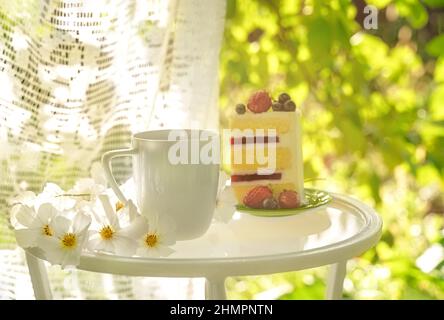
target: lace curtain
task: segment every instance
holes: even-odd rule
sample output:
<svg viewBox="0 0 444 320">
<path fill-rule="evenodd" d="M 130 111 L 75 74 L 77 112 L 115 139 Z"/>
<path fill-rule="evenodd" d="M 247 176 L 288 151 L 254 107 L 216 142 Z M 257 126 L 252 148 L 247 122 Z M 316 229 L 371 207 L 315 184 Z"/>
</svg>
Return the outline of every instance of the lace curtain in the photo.
<svg viewBox="0 0 444 320">
<path fill-rule="evenodd" d="M 132 133 L 148 129 L 165 128 L 218 128 L 217 100 L 218 94 L 218 58 L 224 26 L 225 0 L 129 0 L 123 1 L 99 0 L 30 0 L 18 1 L 0 0 L 0 249 L 0 298 L 17 298 L 30 292 L 30 284 L 20 249 L 15 249 L 14 238 L 8 224 L 8 198 L 23 190 L 40 191 L 45 182 L 54 181 L 67 189 L 77 177 L 88 175 L 92 162 L 99 160 L 103 151 L 129 146 Z M 56 297 L 130 298 L 138 297 L 135 284 L 143 282 L 123 277 L 102 276 L 50 268 Z M 122 158 L 113 163 L 117 179 L 126 179 L 130 173 L 130 160 Z M 187 297 L 191 297 L 193 283 L 183 279 L 182 285 L 188 289 Z M 66 284 L 67 273 L 72 280 L 70 289 Z M 149 282 L 159 288 L 162 282 Z M 94 286 L 85 286 L 87 281 Z"/>
</svg>

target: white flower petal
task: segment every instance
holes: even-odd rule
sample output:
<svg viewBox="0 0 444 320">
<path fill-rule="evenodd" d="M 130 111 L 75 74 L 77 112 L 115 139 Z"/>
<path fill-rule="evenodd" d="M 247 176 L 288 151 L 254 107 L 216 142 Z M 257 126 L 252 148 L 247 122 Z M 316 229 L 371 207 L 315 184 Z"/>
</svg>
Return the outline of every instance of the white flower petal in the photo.
<svg viewBox="0 0 444 320">
<path fill-rule="evenodd" d="M 91 237 L 88 242 L 87 247 L 88 250 L 93 251 L 99 251 L 104 249 L 104 245 L 102 244 L 103 240 L 101 239 L 100 235 L 97 235 L 97 237 L 95 236 Z"/>
<path fill-rule="evenodd" d="M 56 233 L 55 231 L 57 227 L 56 226 L 55 222 L 55 218 L 53 219 L 47 224 L 49 228 L 52 233 L 53 236 L 57 234 Z M 40 226 L 40 228 L 47 226 L 45 224 L 44 226 Z"/>
<path fill-rule="evenodd" d="M 60 264 L 62 260 L 64 252 L 63 248 L 61 247 L 60 240 L 54 237 L 40 237 L 37 242 L 39 247 L 43 250 L 46 258 L 51 264 Z"/>
<path fill-rule="evenodd" d="M 46 224 L 53 218 L 58 214 L 58 211 L 54 208 L 52 204 L 48 203 L 44 203 L 39 207 L 36 218 L 39 220 L 40 220 L 41 224 Z"/>
<path fill-rule="evenodd" d="M 149 233 L 169 233 L 174 231 L 175 227 L 174 219 L 173 221 L 169 216 L 165 215 L 159 216 L 161 215 L 155 214 L 150 214 L 148 218 L 149 229 Z"/>
<path fill-rule="evenodd" d="M 17 196 L 11 199 L 9 202 L 10 205 L 21 204 L 31 207 L 33 208 L 36 197 L 35 193 L 31 191 L 25 191 L 23 192 Z"/>
<path fill-rule="evenodd" d="M 18 222 L 22 225 L 26 227 L 30 227 L 33 224 L 35 212 L 31 207 L 24 205 L 17 205 L 12 209 L 16 209 L 11 212 L 12 217 L 13 215 L 17 221 Z"/>
<path fill-rule="evenodd" d="M 87 245 L 88 250 L 98 252 L 114 253 L 115 251 L 114 245 L 111 240 L 105 240 L 100 237 L 100 238 L 94 240 L 90 240 Z"/>
<path fill-rule="evenodd" d="M 76 202 L 77 201 L 68 196 L 64 196 L 65 192 L 57 185 L 53 183 L 47 183 L 44 188 L 42 193 L 39 194 L 36 199 L 36 207 L 39 207 L 41 204 L 49 202 L 57 209 L 61 211 L 66 210 L 72 209 Z"/>
<path fill-rule="evenodd" d="M 114 242 L 113 240 L 103 240 L 104 248 L 103 252 L 104 251 L 110 253 L 115 253 L 115 249 Z"/>
<path fill-rule="evenodd" d="M 82 250 L 85 247 L 89 238 L 88 237 L 88 229 L 86 229 L 80 233 L 77 233 L 76 235 L 78 239 L 78 248 L 79 246 Z"/>
<path fill-rule="evenodd" d="M 36 247 L 37 245 L 36 241 L 37 239 L 41 234 L 41 230 L 37 229 L 22 229 L 20 230 L 15 230 L 15 235 L 17 243 L 20 247 L 25 248 Z"/>
<path fill-rule="evenodd" d="M 76 199 L 72 197 L 68 196 L 58 196 L 56 197 L 47 199 L 53 204 L 53 205 L 57 210 L 62 211 L 73 209 L 79 199 Z"/>
<path fill-rule="evenodd" d="M 146 247 L 139 247 L 136 252 L 137 255 L 143 257 L 159 257 L 160 255 L 158 252 L 157 246 L 156 248 L 151 248 L 144 246 Z"/>
<path fill-rule="evenodd" d="M 115 247 L 114 239 L 102 239 L 100 236 L 99 238 L 92 240 L 91 239 L 88 243 L 88 248 L 90 251 L 101 252 L 111 253 L 115 253 L 116 250 Z"/>
<path fill-rule="evenodd" d="M 122 191 L 127 197 L 127 199 L 136 199 L 136 195 L 134 179 L 133 178 L 129 178 L 126 182 L 121 185 L 120 187 Z"/>
<path fill-rule="evenodd" d="M 145 257 L 149 256 L 149 250 L 144 247 L 138 247 L 136 251 L 136 255 L 138 256 Z"/>
<path fill-rule="evenodd" d="M 137 255 L 144 257 L 165 257 L 170 255 L 175 252 L 174 250 L 166 246 L 158 246 L 150 248 L 151 247 L 144 246 L 146 247 L 138 248 L 137 253 Z"/>
<path fill-rule="evenodd" d="M 85 231 L 89 226 L 91 222 L 91 218 L 88 216 L 82 213 L 78 213 L 74 218 L 73 225 L 73 232 L 76 233 L 81 233 Z"/>
<path fill-rule="evenodd" d="M 62 236 L 66 233 L 68 233 L 70 228 L 71 222 L 70 220 L 62 216 L 58 216 L 53 219 L 51 224 L 53 227 L 54 235 L 58 237 Z"/>
<path fill-rule="evenodd" d="M 148 232 L 148 224 L 147 219 L 141 216 L 138 216 L 132 221 L 130 225 L 120 230 L 120 234 L 130 237 L 134 239 L 138 239 Z"/>
<path fill-rule="evenodd" d="M 90 192 L 93 187 L 95 183 L 93 179 L 89 178 L 80 178 L 75 184 L 72 190 L 75 193 L 90 193 Z"/>
<path fill-rule="evenodd" d="M 148 229 L 149 233 L 158 233 L 159 225 L 159 215 L 156 213 L 152 213 L 143 216 L 147 219 L 148 225 Z"/>
<path fill-rule="evenodd" d="M 80 262 L 80 258 L 82 250 L 78 248 L 70 250 L 65 250 L 61 263 L 60 263 L 62 268 L 64 268 L 68 266 L 77 266 Z"/>
<path fill-rule="evenodd" d="M 158 249 L 158 246 L 155 247 L 149 248 L 146 249 L 146 251 L 145 256 L 148 257 L 160 257 L 160 253 Z"/>
<path fill-rule="evenodd" d="M 78 199 L 75 205 L 75 211 L 77 212 L 81 212 L 85 214 L 90 215 L 93 210 L 92 207 L 93 206 L 91 201 L 87 201 L 81 198 L 79 199 Z"/>
<path fill-rule="evenodd" d="M 46 183 L 42 192 L 42 194 L 43 194 L 47 196 L 51 196 L 53 197 L 64 193 L 63 189 L 56 184 L 54 183 Z"/>
<path fill-rule="evenodd" d="M 173 245 L 177 242 L 176 241 L 175 233 L 164 233 L 159 235 L 159 240 L 161 244 L 168 245 Z"/>
<path fill-rule="evenodd" d="M 167 246 L 160 245 L 155 248 L 157 248 L 157 252 L 156 252 L 159 257 L 165 257 L 170 255 L 175 252 L 175 250 Z"/>
<path fill-rule="evenodd" d="M 143 235 L 137 239 L 135 239 L 137 243 L 139 249 L 140 248 L 144 248 L 146 247 L 146 243 L 145 240 L 146 234 Z"/>
<path fill-rule="evenodd" d="M 78 243 L 76 247 L 70 248 L 64 248 L 61 243 L 60 239 L 53 237 L 40 237 L 38 240 L 39 247 L 44 251 L 46 259 L 53 264 L 59 264 L 63 267 L 70 265 L 78 265 L 80 256 L 83 248 L 82 243 L 84 243 L 84 239 L 78 237 Z"/>
<path fill-rule="evenodd" d="M 131 256 L 135 254 L 137 247 L 137 242 L 133 239 L 124 236 L 116 235 L 114 240 L 113 241 L 115 252 L 117 255 L 126 256 Z"/>
<path fill-rule="evenodd" d="M 102 205 L 107 218 L 110 225 L 111 224 L 113 226 L 118 226 L 118 218 L 116 212 L 115 212 L 113 207 L 111 204 L 109 197 L 106 195 L 101 195 L 100 194 L 99 199 Z"/>
<path fill-rule="evenodd" d="M 140 215 L 138 211 L 137 207 L 132 200 L 128 200 L 126 207 L 127 207 L 129 218 L 130 221 L 132 221 L 137 217 Z"/>
<path fill-rule="evenodd" d="M 100 204 L 99 203 L 100 207 L 93 206 L 95 207 L 91 209 L 92 223 L 92 227 L 96 228 L 94 229 L 98 229 L 100 228 L 104 225 L 108 223 L 107 219 Z"/>
</svg>

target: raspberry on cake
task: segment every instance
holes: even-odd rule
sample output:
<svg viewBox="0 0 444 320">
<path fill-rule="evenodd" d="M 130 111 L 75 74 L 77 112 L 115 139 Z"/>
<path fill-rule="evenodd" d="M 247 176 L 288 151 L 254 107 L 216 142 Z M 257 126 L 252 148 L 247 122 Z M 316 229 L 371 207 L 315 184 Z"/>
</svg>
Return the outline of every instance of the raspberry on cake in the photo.
<svg viewBox="0 0 444 320">
<path fill-rule="evenodd" d="M 262 90 L 253 94 L 248 101 L 247 109 L 236 107 L 236 112 L 230 119 L 230 128 L 233 134 L 230 141 L 231 145 L 231 181 L 234 192 L 239 203 L 251 208 L 262 208 L 271 210 L 281 208 L 296 208 L 304 203 L 302 144 L 301 115 L 295 104 L 287 93 L 280 94 L 278 100 L 273 102 L 267 92 Z M 264 158 L 275 160 L 272 166 L 268 163 L 263 162 Z M 263 170 L 272 167 L 272 170 Z"/>
<path fill-rule="evenodd" d="M 254 113 L 260 113 L 265 112 L 270 108 L 272 104 L 272 100 L 266 91 L 258 91 L 250 97 L 250 98 L 247 105 L 248 109 Z"/>
<path fill-rule="evenodd" d="M 246 195 L 243 200 L 244 204 L 252 208 L 262 208 L 263 206 L 264 201 L 270 198 L 272 198 L 273 195 L 271 189 L 266 186 L 257 186 L 249 191 Z"/>
<path fill-rule="evenodd" d="M 298 193 L 294 191 L 290 190 L 285 190 L 279 194 L 279 206 L 282 208 L 294 208 L 299 206 L 300 205 L 300 201 Z"/>
</svg>

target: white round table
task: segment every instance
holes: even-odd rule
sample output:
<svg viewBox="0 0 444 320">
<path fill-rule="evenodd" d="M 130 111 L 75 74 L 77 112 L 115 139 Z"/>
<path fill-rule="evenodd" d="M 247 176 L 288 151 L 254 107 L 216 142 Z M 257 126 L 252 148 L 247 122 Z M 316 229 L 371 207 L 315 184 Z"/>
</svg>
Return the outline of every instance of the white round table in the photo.
<svg viewBox="0 0 444 320">
<path fill-rule="evenodd" d="M 174 248 L 177 252 L 166 258 L 153 258 L 125 257 L 101 254 L 86 253 L 82 255 L 78 269 L 95 272 L 135 276 L 158 277 L 206 277 L 206 299 L 226 299 L 224 280 L 230 276 L 256 275 L 301 270 L 331 264 L 327 286 L 326 299 L 341 299 L 347 260 L 363 253 L 376 244 L 380 237 L 382 225 L 382 220 L 373 209 L 359 201 L 348 196 L 332 193 L 333 200 L 325 207 L 318 210 L 285 217 L 259 217 L 237 212 L 229 223 L 214 223 L 204 236 L 194 240 L 178 242 Z M 36 299 L 51 299 L 52 296 L 44 263 L 44 256 L 39 250 L 29 249 L 26 253 L 27 261 Z"/>
</svg>

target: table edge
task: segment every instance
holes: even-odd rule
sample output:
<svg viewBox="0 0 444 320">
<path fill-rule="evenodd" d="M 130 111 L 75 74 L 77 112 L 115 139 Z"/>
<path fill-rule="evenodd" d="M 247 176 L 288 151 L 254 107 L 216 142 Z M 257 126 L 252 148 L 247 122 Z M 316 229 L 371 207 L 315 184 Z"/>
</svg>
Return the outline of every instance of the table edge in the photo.
<svg viewBox="0 0 444 320">
<path fill-rule="evenodd" d="M 376 244 L 380 238 L 382 227 L 382 220 L 375 210 L 359 200 L 342 194 L 330 193 L 334 200 L 353 206 L 360 211 L 365 222 L 364 226 L 360 232 L 351 237 L 326 246 L 297 252 L 281 254 L 246 257 L 220 258 L 201 258 L 197 259 L 189 258 L 163 259 L 131 257 L 123 257 L 101 254 L 86 254 L 81 257 L 80 263 L 77 269 L 87 271 L 136 276 L 175 277 L 220 277 L 265 274 L 300 270 L 326 265 L 347 260 L 363 253 Z M 30 254 L 45 261 L 44 255 L 35 248 L 25 250 Z"/>
</svg>

